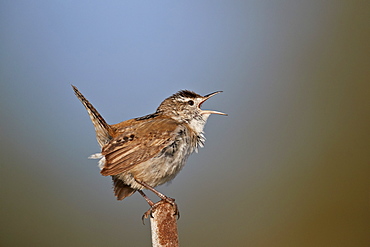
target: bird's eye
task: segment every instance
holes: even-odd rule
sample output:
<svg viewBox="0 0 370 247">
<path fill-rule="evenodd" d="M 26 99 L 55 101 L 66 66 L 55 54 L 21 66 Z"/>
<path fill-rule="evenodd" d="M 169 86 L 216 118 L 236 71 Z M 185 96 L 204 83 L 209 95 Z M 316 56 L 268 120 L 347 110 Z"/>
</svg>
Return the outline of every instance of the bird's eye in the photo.
<svg viewBox="0 0 370 247">
<path fill-rule="evenodd" d="M 190 105 L 194 105 L 194 101 L 193 100 L 189 100 L 188 103 Z"/>
</svg>

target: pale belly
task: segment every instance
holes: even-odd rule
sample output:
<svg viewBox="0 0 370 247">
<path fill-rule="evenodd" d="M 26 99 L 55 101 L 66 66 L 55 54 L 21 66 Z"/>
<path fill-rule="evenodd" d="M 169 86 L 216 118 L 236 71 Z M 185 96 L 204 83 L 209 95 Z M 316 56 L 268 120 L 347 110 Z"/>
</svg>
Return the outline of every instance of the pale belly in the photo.
<svg viewBox="0 0 370 247">
<path fill-rule="evenodd" d="M 143 189 L 143 186 L 137 183 L 135 179 L 141 182 L 146 182 L 150 187 L 155 187 L 170 181 L 176 177 L 185 164 L 189 155 L 195 150 L 186 142 L 189 140 L 177 140 L 177 142 L 171 145 L 166 148 L 157 156 L 147 161 L 140 164 L 135 165 L 130 169 L 118 175 L 119 178 L 126 184 L 130 186 L 135 189 Z"/>
</svg>

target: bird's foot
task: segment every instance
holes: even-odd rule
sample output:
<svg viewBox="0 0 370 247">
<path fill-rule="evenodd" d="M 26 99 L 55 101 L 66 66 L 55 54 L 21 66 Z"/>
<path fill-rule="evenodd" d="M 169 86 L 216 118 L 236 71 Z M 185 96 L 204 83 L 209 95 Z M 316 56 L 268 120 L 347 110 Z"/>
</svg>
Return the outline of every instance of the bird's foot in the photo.
<svg viewBox="0 0 370 247">
<path fill-rule="evenodd" d="M 143 222 L 145 221 L 143 220 L 149 217 L 154 218 L 153 213 L 157 208 L 159 206 L 165 203 L 168 203 L 172 205 L 174 209 L 174 216 L 177 216 L 178 220 L 180 217 L 180 212 L 179 212 L 177 204 L 175 203 L 175 199 L 167 197 L 166 198 L 159 201 L 153 204 L 150 209 L 145 212 L 142 217 Z"/>
</svg>

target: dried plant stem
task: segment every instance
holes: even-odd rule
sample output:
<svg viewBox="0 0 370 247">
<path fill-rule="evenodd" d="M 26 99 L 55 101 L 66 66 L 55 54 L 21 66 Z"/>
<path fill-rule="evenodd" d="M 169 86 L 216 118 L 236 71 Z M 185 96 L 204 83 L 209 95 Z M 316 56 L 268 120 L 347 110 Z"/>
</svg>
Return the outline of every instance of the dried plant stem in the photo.
<svg viewBox="0 0 370 247">
<path fill-rule="evenodd" d="M 152 247 L 177 247 L 179 246 L 177 226 L 177 215 L 174 215 L 174 206 L 164 200 L 163 202 L 157 206 L 152 214 L 154 218 L 150 218 L 151 225 L 152 243 Z"/>
</svg>

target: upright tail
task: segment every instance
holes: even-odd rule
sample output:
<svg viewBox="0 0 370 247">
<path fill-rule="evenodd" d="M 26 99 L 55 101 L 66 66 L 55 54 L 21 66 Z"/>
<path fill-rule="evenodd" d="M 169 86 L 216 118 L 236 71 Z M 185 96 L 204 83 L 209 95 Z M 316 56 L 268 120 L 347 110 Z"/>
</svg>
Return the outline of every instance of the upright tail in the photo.
<svg viewBox="0 0 370 247">
<path fill-rule="evenodd" d="M 112 131 L 111 126 L 107 124 L 105 120 L 103 118 L 98 112 L 91 104 L 79 91 L 75 86 L 71 85 L 75 93 L 75 94 L 85 107 L 88 112 L 88 113 L 93 124 L 96 132 L 96 137 L 99 144 L 102 147 L 112 138 L 110 134 Z"/>
</svg>

